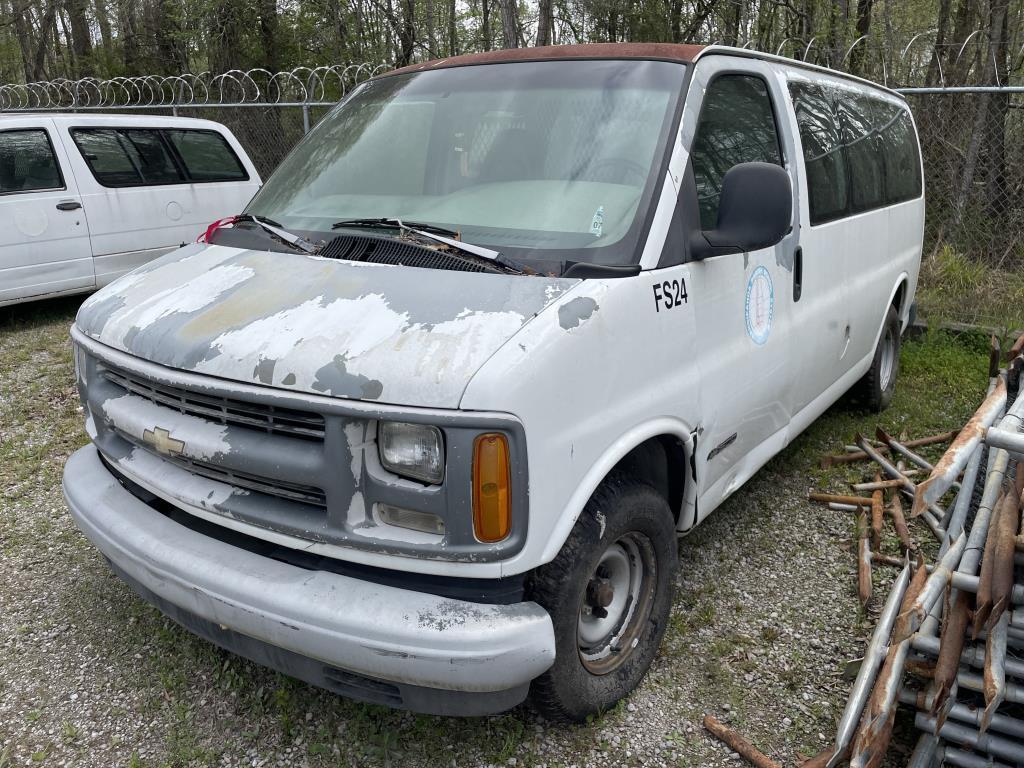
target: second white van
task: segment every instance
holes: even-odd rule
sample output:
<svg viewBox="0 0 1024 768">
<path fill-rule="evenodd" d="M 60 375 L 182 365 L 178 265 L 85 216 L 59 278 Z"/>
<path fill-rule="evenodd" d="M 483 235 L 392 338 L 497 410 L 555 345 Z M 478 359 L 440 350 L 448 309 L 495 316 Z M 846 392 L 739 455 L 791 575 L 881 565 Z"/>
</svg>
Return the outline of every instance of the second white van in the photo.
<svg viewBox="0 0 1024 768">
<path fill-rule="evenodd" d="M 212 121 L 171 117 L 75 114 L 44 115 L 0 114 L 0 306 L 43 297 L 92 291 L 144 263 L 197 238 L 211 220 L 242 209 L 261 186 L 259 174 L 239 142 L 225 126 Z"/>
</svg>

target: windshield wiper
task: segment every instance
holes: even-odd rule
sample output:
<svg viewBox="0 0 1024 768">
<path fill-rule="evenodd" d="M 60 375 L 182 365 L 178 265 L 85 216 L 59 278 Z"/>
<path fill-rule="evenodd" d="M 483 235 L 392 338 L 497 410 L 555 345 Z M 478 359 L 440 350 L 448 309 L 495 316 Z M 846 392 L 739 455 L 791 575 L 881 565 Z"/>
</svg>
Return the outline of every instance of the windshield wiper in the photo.
<svg viewBox="0 0 1024 768">
<path fill-rule="evenodd" d="M 359 218 L 338 221 L 332 225 L 332 229 L 348 228 L 383 229 L 417 229 L 425 232 L 452 237 L 457 237 L 461 234 L 454 230 L 423 222 L 406 221 L 396 218 Z"/>
<path fill-rule="evenodd" d="M 319 250 L 318 246 L 302 237 L 288 231 L 275 221 L 251 214 L 242 214 L 234 218 L 234 223 L 254 223 L 276 239 L 297 250 L 309 254 L 316 254 Z"/>
<path fill-rule="evenodd" d="M 519 265 L 506 258 L 498 251 L 467 243 L 455 238 L 460 237 L 459 232 L 434 225 L 406 221 L 396 218 L 381 218 L 377 219 L 356 219 L 339 221 L 332 225 L 332 229 L 349 227 L 362 228 L 379 228 L 398 229 L 405 232 L 410 232 L 434 241 L 442 243 L 468 254 L 496 263 L 508 270 L 523 273 L 524 269 Z"/>
</svg>

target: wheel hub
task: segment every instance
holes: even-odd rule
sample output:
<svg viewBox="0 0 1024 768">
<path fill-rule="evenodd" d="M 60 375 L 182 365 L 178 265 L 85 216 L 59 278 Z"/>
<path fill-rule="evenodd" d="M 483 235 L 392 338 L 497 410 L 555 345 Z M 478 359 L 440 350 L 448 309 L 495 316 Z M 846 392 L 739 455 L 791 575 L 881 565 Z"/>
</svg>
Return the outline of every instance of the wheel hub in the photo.
<svg viewBox="0 0 1024 768">
<path fill-rule="evenodd" d="M 628 533 L 612 544 L 603 552 L 581 596 L 577 632 L 579 652 L 584 665 L 594 674 L 606 674 L 621 664 L 636 644 L 650 613 L 657 577 L 653 545 L 647 537 L 638 533 Z"/>
</svg>

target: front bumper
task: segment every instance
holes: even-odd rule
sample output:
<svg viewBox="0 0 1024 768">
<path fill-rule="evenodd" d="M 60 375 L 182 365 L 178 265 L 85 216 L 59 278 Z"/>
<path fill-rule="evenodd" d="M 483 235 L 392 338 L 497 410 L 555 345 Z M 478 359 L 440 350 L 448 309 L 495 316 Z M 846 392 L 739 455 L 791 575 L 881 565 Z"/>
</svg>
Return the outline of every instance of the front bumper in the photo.
<svg viewBox="0 0 1024 768">
<path fill-rule="evenodd" d="M 550 617 L 538 604 L 490 605 L 460 601 L 368 582 L 333 573 L 303 569 L 243 550 L 196 532 L 173 521 L 129 493 L 104 466 L 92 445 L 78 450 L 66 463 L 63 485 L 68 506 L 79 527 L 138 593 L 190 630 L 230 650 L 291 675 L 352 697 L 435 714 L 484 714 L 505 710 L 523 700 L 531 681 L 554 662 L 554 635 Z"/>
</svg>

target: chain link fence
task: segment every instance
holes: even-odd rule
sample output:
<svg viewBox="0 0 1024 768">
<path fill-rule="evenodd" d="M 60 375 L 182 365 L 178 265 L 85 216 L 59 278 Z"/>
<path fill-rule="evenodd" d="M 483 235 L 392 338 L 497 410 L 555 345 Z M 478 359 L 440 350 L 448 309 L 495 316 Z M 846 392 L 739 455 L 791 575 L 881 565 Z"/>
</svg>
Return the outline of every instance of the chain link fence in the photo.
<svg viewBox="0 0 1024 768">
<path fill-rule="evenodd" d="M 918 298 L 922 316 L 929 322 L 968 324 L 1010 330 L 1024 327 L 1024 87 L 931 87 L 902 89 L 913 111 L 918 125 L 926 178 L 927 211 L 924 258 Z M 0 112 L 57 111 L 125 112 L 175 115 L 215 120 L 228 126 L 247 150 L 264 179 L 322 116 L 355 85 L 388 67 L 363 64 L 272 73 L 262 70 L 166 77 L 144 77 L 0 85 Z M 924 81 L 930 60 L 923 56 L 915 65 Z M 897 61 L 909 67 L 910 45 Z M 952 65 L 970 50 L 963 45 Z"/>
<path fill-rule="evenodd" d="M 1024 87 L 980 88 L 906 89 L 905 94 L 916 117 L 926 176 L 927 213 L 925 247 L 919 300 L 926 317 L 1009 330 L 1024 328 Z"/>
</svg>

